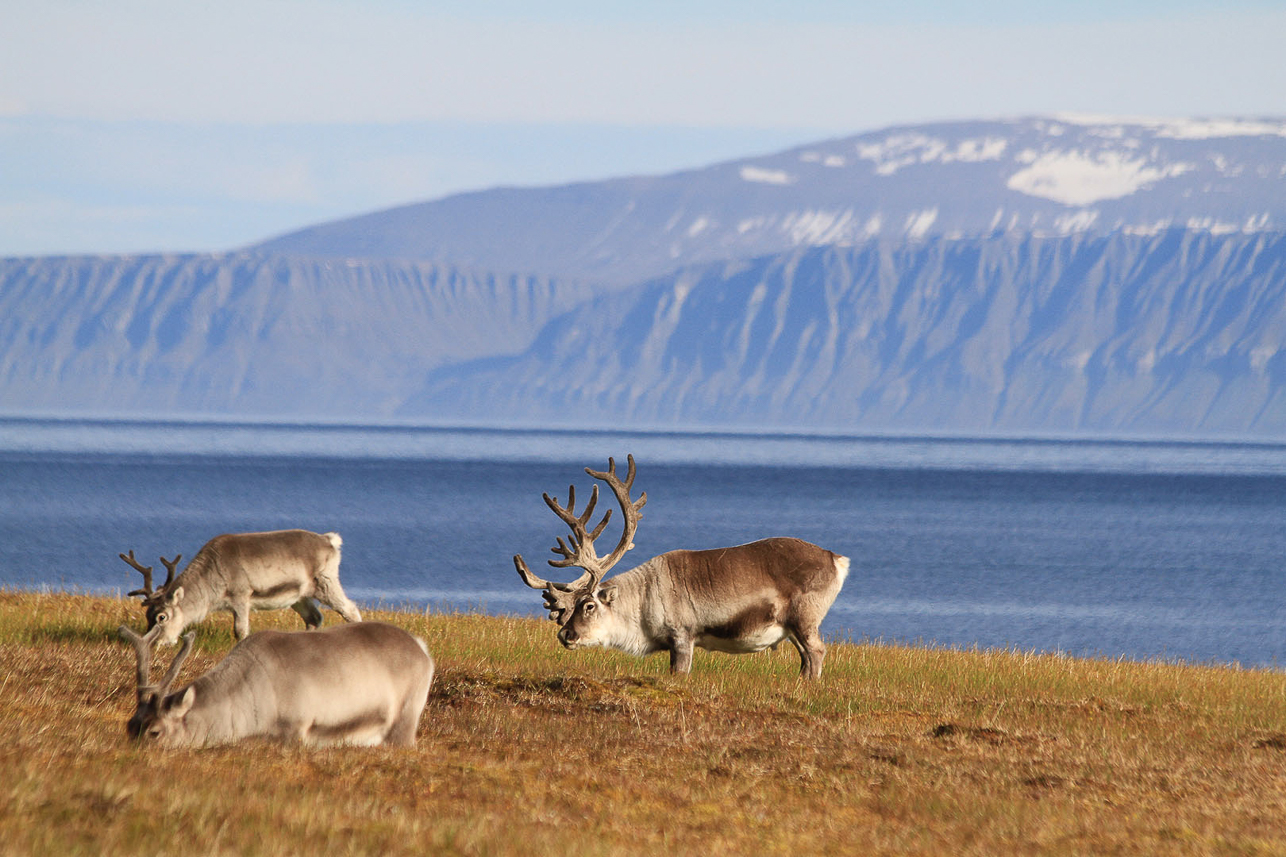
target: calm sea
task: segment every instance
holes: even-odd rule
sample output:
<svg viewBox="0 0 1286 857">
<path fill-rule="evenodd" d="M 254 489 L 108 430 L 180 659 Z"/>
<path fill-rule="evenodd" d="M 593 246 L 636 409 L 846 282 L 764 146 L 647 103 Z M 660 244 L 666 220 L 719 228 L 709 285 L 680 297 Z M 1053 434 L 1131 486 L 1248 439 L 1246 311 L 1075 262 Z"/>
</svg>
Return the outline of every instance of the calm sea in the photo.
<svg viewBox="0 0 1286 857">
<path fill-rule="evenodd" d="M 636 487 L 650 496 L 633 551 L 622 568 L 669 549 L 727 546 L 771 535 L 795 535 L 852 557 L 853 570 L 823 629 L 830 637 L 1275 666 L 1286 662 L 1286 445 L 942 439 L 607 432 L 564 432 L 0 419 L 0 587 L 121 593 L 138 585 L 138 575 L 116 557 L 130 548 L 147 561 L 179 552 L 189 559 L 209 537 L 223 532 L 298 527 L 343 534 L 341 577 L 350 596 L 367 605 L 455 608 L 537 615 L 541 597 L 521 584 L 510 559 L 517 552 L 540 568 L 562 527 L 539 498 L 544 490 L 564 500 L 569 482 L 589 490 L 583 469 L 632 452 L 640 464 Z"/>
</svg>

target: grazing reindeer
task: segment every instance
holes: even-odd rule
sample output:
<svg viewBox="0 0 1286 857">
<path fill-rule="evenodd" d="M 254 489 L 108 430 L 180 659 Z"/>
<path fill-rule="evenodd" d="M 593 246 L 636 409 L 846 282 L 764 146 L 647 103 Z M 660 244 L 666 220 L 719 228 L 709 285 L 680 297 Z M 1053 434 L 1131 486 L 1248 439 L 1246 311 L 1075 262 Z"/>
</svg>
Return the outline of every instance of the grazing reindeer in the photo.
<svg viewBox="0 0 1286 857">
<path fill-rule="evenodd" d="M 622 539 L 607 557 L 598 558 L 593 543 L 612 517 L 610 508 L 592 530 L 586 530 L 598 499 L 597 484 L 583 513 L 576 515 L 574 485 L 565 508 L 546 493 L 543 500 L 571 530 L 568 545 L 560 537 L 552 551 L 563 558 L 547 561 L 554 567 L 580 566 L 585 572 L 572 583 L 551 583 L 532 574 L 519 554 L 513 558 L 519 574 L 528 587 L 541 589 L 551 619 L 562 625 L 557 637 L 567 649 L 598 645 L 641 655 L 668 649 L 671 673 L 689 673 L 694 646 L 734 654 L 762 651 L 788 638 L 801 655 L 801 675 L 811 679 L 820 677 L 825 651 L 818 627 L 841 589 L 849 568 L 849 559 L 795 538 L 772 538 L 724 549 L 670 551 L 603 583 L 602 577 L 630 548 L 647 494 L 633 502 L 629 496 L 637 468 L 631 455 L 624 482 L 616 474 L 613 458 L 606 473 L 586 468 L 588 474 L 612 488 L 624 516 Z"/>
<path fill-rule="evenodd" d="M 376 621 L 337 626 L 313 633 L 264 630 L 246 637 L 218 664 L 179 692 L 169 692 L 193 644 L 195 633 L 185 634 L 183 645 L 160 684 L 150 684 L 151 644 L 160 632 L 160 625 L 142 637 L 123 625 L 119 633 L 133 644 L 137 658 L 137 709 L 126 726 L 130 738 L 169 747 L 197 747 L 229 743 L 252 737 L 314 745 L 347 744 L 372 746 L 385 743 L 412 747 L 436 668 L 423 641 L 400 628 Z"/>
<path fill-rule="evenodd" d="M 161 559 L 169 572 L 161 589 L 153 590 L 152 567 L 140 564 L 132 551 L 119 557 L 144 575 L 144 588 L 129 592 L 129 596 L 142 595 L 149 629 L 162 628 L 158 641 L 165 645 L 174 644 L 187 626 L 201 621 L 211 612 L 223 610 L 233 613 L 235 638 L 241 640 L 250 633 L 249 611 L 292 608 L 303 618 L 308 629 L 318 628 L 323 621 L 313 597 L 337 611 L 347 622 L 361 622 L 358 607 L 344 594 L 338 577 L 342 540 L 337 533 L 320 534 L 297 529 L 267 532 L 219 535 L 205 544 L 176 579 L 174 572 L 181 555 L 172 560 Z"/>
</svg>

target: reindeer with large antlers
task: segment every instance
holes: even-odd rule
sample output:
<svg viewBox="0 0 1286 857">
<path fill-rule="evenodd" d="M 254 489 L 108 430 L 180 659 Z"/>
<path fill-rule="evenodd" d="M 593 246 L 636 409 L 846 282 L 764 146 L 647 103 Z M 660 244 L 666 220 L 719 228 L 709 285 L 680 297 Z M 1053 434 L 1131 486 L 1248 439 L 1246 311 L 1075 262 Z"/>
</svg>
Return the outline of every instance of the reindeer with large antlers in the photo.
<svg viewBox="0 0 1286 857">
<path fill-rule="evenodd" d="M 135 559 L 133 549 L 119 557 L 143 575 L 144 587 L 130 592 L 128 596 L 142 595 L 149 629 L 160 627 L 159 643 L 167 645 L 176 643 L 186 626 L 202 621 L 210 612 L 223 610 L 233 613 L 235 639 L 244 639 L 250 632 L 250 610 L 294 609 L 303 618 L 307 629 L 319 628 L 323 620 L 313 598 L 336 610 L 347 622 L 361 622 L 361 612 L 343 591 L 338 577 L 342 540 L 337 533 L 319 534 L 299 529 L 255 533 L 223 534 L 208 541 L 176 578 L 174 571 L 182 555 L 172 560 L 161 558 L 167 569 L 167 579 L 160 589 L 153 589 L 152 568 Z"/>
<path fill-rule="evenodd" d="M 307 744 L 412 745 L 434 675 L 435 665 L 422 639 L 394 626 L 374 621 L 333 627 L 317 633 L 260 631 L 240 642 L 222 661 L 182 690 L 170 690 L 192 648 L 195 633 L 185 634 L 183 645 L 159 685 L 150 683 L 151 645 L 161 632 L 159 625 L 142 637 L 123 625 L 119 634 L 134 645 L 137 661 L 137 707 L 126 728 L 132 739 L 172 747 L 223 744 L 254 737 Z"/>
<path fill-rule="evenodd" d="M 519 554 L 513 560 L 520 576 L 529 587 L 541 589 L 551 619 L 561 626 L 557 639 L 566 647 L 601 646 L 641 655 L 668 650 L 671 673 L 689 673 L 694 647 L 735 654 L 758 652 L 788 639 L 800 652 L 802 677 L 819 678 L 826 650 L 819 631 L 822 620 L 839 593 L 849 569 L 849 559 L 796 538 L 772 538 L 723 549 L 670 551 L 603 582 L 604 575 L 630 550 L 647 494 L 632 501 L 630 494 L 637 470 L 631 455 L 625 480 L 618 476 L 613 458 L 606 473 L 586 468 L 587 474 L 611 487 L 624 517 L 621 539 L 608 556 L 599 559 L 593 544 L 607 526 L 612 510 L 590 529 L 599 492 L 596 484 L 583 512 L 576 514 L 574 485 L 570 487 L 566 507 L 544 493 L 545 503 L 571 530 L 567 543 L 560 537 L 552 551 L 562 558 L 547 561 L 556 568 L 580 567 L 584 574 L 569 583 L 550 582 L 533 575 Z"/>
</svg>

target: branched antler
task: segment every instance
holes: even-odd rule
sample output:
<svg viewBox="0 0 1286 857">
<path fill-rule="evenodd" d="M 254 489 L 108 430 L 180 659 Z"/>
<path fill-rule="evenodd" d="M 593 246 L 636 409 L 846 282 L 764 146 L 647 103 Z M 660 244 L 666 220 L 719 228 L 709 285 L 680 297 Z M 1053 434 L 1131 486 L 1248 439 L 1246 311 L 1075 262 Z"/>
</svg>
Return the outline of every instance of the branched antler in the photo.
<svg viewBox="0 0 1286 857">
<path fill-rule="evenodd" d="M 139 635 L 127 626 L 121 625 L 119 629 L 120 636 L 132 644 L 136 652 L 138 696 L 140 703 L 155 699 L 164 699 L 168 694 L 184 662 L 190 653 L 195 639 L 195 633 L 189 633 L 183 636 L 184 643 L 161 682 L 155 685 L 150 684 L 151 656 L 151 646 L 161 630 L 159 626 L 154 628 L 145 635 Z"/>
<path fill-rule="evenodd" d="M 520 555 L 515 555 L 513 559 L 519 574 L 528 586 L 537 589 L 544 589 L 543 596 L 545 609 L 549 610 L 549 618 L 557 623 L 562 624 L 566 616 L 573 608 L 579 593 L 565 584 L 546 581 L 532 574 Z"/>
<path fill-rule="evenodd" d="M 160 558 L 161 563 L 164 564 L 167 570 L 167 577 L 162 589 L 167 589 L 173 581 L 175 574 L 175 570 L 183 554 L 177 554 L 173 560 L 168 560 L 162 556 Z"/>
<path fill-rule="evenodd" d="M 155 594 L 153 583 L 153 566 L 143 566 L 135 557 L 132 548 L 128 554 L 120 553 L 119 557 L 142 574 L 144 579 L 143 588 L 130 591 L 126 597 L 132 597 L 136 595 L 142 595 L 145 600 Z M 162 556 L 160 560 L 165 566 L 167 570 L 167 576 L 161 590 L 166 588 L 173 582 L 176 568 L 183 555 L 179 554 L 171 561 Z"/>
<path fill-rule="evenodd" d="M 580 593 L 597 586 L 605 575 L 633 546 L 633 537 L 647 499 L 645 492 L 635 501 L 629 496 L 637 472 L 634 460 L 629 454 L 627 477 L 623 480 L 616 475 L 615 460 L 609 457 L 609 468 L 604 472 L 586 468 L 587 474 L 609 485 L 618 501 L 623 515 L 623 528 L 620 541 L 606 557 L 598 557 L 593 543 L 603 532 L 611 518 L 612 510 L 608 510 L 593 528 L 588 528 L 598 500 L 598 485 L 594 486 L 589 500 L 583 512 L 575 513 L 575 486 L 569 486 L 568 504 L 564 507 L 546 493 L 542 495 L 547 505 L 572 530 L 566 541 L 560 536 L 551 551 L 562 558 L 548 560 L 549 565 L 561 568 L 576 566 L 585 570 L 580 577 L 569 583 L 552 583 L 531 573 L 519 554 L 513 558 L 520 577 L 530 588 L 545 588 L 544 598 L 552 619 L 561 623 L 563 617 L 573 606 Z"/>
<path fill-rule="evenodd" d="M 136 595 L 141 595 L 147 598 L 153 594 L 153 580 L 152 578 L 153 566 L 143 566 L 135 557 L 132 548 L 127 555 L 123 553 L 118 554 L 121 559 L 141 573 L 142 573 L 144 580 L 143 588 L 134 590 L 128 593 L 127 597 L 132 597 Z"/>
</svg>

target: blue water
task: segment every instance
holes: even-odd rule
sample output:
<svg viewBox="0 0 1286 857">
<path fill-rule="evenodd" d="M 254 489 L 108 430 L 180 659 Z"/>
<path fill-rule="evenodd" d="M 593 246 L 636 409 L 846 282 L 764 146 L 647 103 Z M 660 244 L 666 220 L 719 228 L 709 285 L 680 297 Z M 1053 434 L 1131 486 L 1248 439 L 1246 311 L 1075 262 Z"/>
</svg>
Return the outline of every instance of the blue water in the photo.
<svg viewBox="0 0 1286 857">
<path fill-rule="evenodd" d="M 852 557 L 853 570 L 823 629 L 831 637 L 1276 666 L 1286 655 L 1286 445 L 720 435 L 713 434 L 498 431 L 381 427 L 59 421 L 0 419 L 0 587 L 123 592 L 138 585 L 139 576 L 116 557 L 130 548 L 147 561 L 181 552 L 187 558 L 217 533 L 293 527 L 339 531 L 345 539 L 341 577 L 349 594 L 364 605 L 449 607 L 537 615 L 541 597 L 520 583 L 510 557 L 521 552 L 536 569 L 562 528 L 540 499 L 542 490 L 565 499 L 568 482 L 589 489 L 582 466 L 604 467 L 608 455 L 635 454 L 648 504 L 625 569 L 665 549 L 727 546 L 771 535 L 795 535 Z"/>
</svg>

